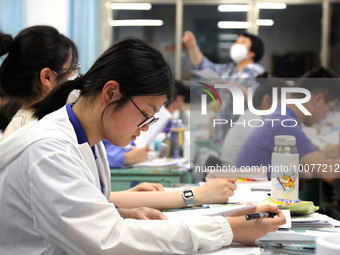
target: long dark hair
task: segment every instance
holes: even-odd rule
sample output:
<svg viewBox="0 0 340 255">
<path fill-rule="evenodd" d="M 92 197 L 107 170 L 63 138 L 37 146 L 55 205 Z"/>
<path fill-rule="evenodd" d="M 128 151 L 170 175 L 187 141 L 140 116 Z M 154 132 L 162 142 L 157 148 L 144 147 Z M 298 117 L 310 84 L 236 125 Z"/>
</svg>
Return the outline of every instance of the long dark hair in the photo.
<svg viewBox="0 0 340 255">
<path fill-rule="evenodd" d="M 109 108 L 116 110 L 123 106 L 127 102 L 129 97 L 144 95 L 166 95 L 167 98 L 172 97 L 174 85 L 174 81 L 170 67 L 159 51 L 144 41 L 136 38 L 126 38 L 111 47 L 101 55 L 86 74 L 73 81 L 69 81 L 54 88 L 45 99 L 34 105 L 35 116 L 39 119 L 52 112 L 62 107 L 65 103 L 69 93 L 76 87 L 80 88 L 80 95 L 91 103 L 102 90 L 103 86 L 110 80 L 116 80 L 120 85 L 120 92 L 122 96 L 119 100 L 108 105 L 102 113 L 102 117 L 105 110 Z"/>
<path fill-rule="evenodd" d="M 4 60 L 0 68 L 0 83 L 1 87 L 6 94 L 12 97 L 24 99 L 39 97 L 41 95 L 40 72 L 43 68 L 47 67 L 59 74 L 58 78 L 61 78 L 62 74 L 66 74 L 71 70 L 63 70 L 63 65 L 68 61 L 70 50 L 72 54 L 72 63 L 78 63 L 78 55 L 76 46 L 70 39 L 58 32 L 55 28 L 48 26 L 32 26 L 23 30 L 14 38 L 8 34 L 0 33 L 0 40 L 1 44 L 0 51 L 0 56 L 8 54 Z"/>
</svg>

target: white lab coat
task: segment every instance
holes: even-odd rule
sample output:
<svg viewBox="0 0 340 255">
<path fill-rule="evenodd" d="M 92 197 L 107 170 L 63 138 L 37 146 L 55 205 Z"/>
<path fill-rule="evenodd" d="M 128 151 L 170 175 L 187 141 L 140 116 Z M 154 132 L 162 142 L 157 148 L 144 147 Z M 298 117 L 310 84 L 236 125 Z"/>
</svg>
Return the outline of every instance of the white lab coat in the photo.
<svg viewBox="0 0 340 255">
<path fill-rule="evenodd" d="M 110 194 L 110 175 L 104 147 L 101 142 L 96 146 L 97 157 L 96 161 L 88 144 L 79 145 L 72 125 L 69 121 L 65 106 L 59 110 L 47 116 L 38 122 L 29 124 L 14 133 L 0 144 L 0 254 L 20 255 L 25 254 L 42 254 L 46 255 L 73 254 L 88 254 L 92 255 L 109 254 L 140 254 L 183 253 L 194 252 L 198 250 L 212 250 L 230 244 L 233 236 L 229 223 L 222 217 L 194 217 L 181 221 L 137 220 L 121 218 L 114 205 L 108 202 Z M 100 188 L 100 178 L 104 187 L 104 196 Z"/>
</svg>

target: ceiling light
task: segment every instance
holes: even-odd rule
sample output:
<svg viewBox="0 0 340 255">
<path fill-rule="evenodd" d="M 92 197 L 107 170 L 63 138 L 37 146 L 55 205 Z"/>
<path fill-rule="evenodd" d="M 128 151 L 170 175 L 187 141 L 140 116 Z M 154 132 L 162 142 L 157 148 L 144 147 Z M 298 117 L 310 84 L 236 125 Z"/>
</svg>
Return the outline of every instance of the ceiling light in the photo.
<svg viewBox="0 0 340 255">
<path fill-rule="evenodd" d="M 132 20 L 111 20 L 110 23 L 111 26 L 161 26 L 164 24 L 163 20 L 154 20 L 148 19 L 134 20 L 130 19 Z"/>
<path fill-rule="evenodd" d="M 221 29 L 245 29 L 249 28 L 249 23 L 247 22 L 228 21 L 221 21 L 219 22 L 218 23 L 218 27 Z M 274 22 L 273 20 L 269 19 L 259 19 L 255 21 L 258 26 L 273 26 Z"/>
<path fill-rule="evenodd" d="M 273 26 L 274 22 L 273 20 L 269 19 L 258 19 L 257 21 L 256 19 L 256 24 L 259 26 Z"/>
<path fill-rule="evenodd" d="M 235 29 L 245 29 L 249 28 L 249 26 L 248 22 L 243 22 L 227 21 L 222 21 L 218 22 L 218 27 L 222 29 L 234 28 Z"/>
<path fill-rule="evenodd" d="M 257 6 L 260 9 L 286 9 L 286 4 L 284 3 L 258 3 Z"/>
<path fill-rule="evenodd" d="M 219 5 L 218 7 L 218 11 L 221 12 L 248 12 L 250 9 L 249 5 L 227 5 L 223 4 L 225 5 Z M 260 9 L 286 9 L 286 4 L 284 3 L 268 3 L 262 2 L 264 3 L 258 3 L 257 6 Z"/>
<path fill-rule="evenodd" d="M 218 45 L 219 48 L 229 48 L 235 43 L 231 42 L 219 42 Z"/>
<path fill-rule="evenodd" d="M 219 40 L 222 41 L 235 41 L 237 39 L 238 35 L 236 34 L 219 34 L 218 37 Z"/>
<path fill-rule="evenodd" d="M 247 5 L 219 5 L 218 7 L 218 11 L 221 12 L 245 12 L 249 11 L 249 6 Z"/>
<path fill-rule="evenodd" d="M 153 6 L 149 3 L 113 3 L 110 5 L 111 9 L 118 10 L 150 10 L 152 7 Z"/>
</svg>

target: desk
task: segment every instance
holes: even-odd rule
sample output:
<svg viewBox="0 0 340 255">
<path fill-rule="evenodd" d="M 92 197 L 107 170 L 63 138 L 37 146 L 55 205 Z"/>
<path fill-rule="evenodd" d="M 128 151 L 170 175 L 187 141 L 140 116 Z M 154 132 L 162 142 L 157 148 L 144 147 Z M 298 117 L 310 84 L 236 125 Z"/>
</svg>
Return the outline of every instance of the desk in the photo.
<svg viewBox="0 0 340 255">
<path fill-rule="evenodd" d="M 161 183 L 165 187 L 170 187 L 174 184 L 183 183 L 192 183 L 191 175 L 191 171 L 182 171 L 174 169 L 167 169 L 157 168 L 153 169 L 147 168 L 131 168 L 127 169 L 111 169 L 111 191 L 119 191 L 128 189 L 143 182 Z"/>
<path fill-rule="evenodd" d="M 293 220 L 292 226 L 286 226 L 275 233 L 279 235 L 279 239 L 276 238 L 280 244 L 284 242 L 288 244 L 292 244 L 288 251 L 285 249 L 281 249 L 273 250 L 273 246 L 267 246 L 263 245 L 264 249 L 256 246 L 251 247 L 233 243 L 232 246 L 224 247 L 216 251 L 208 252 L 199 252 L 195 254 L 210 255 L 235 254 L 308 254 L 314 254 L 314 250 L 304 250 L 304 253 L 296 248 L 291 248 L 302 239 L 302 240 L 311 239 L 307 236 L 312 236 L 314 240 L 316 237 L 339 233 L 340 233 L 340 222 L 323 215 L 316 215 L 315 218 L 322 220 L 317 228 L 316 223 L 308 226 L 308 222 L 312 223 L 316 221 L 315 219 L 307 219 L 307 215 L 303 225 L 298 223 L 302 220 L 301 218 Z M 168 218 L 175 218 L 176 216 L 179 218 L 185 216 L 187 217 L 191 215 L 208 215 L 210 216 L 215 215 L 216 211 L 220 215 L 225 216 L 235 208 L 241 205 L 220 205 L 211 206 L 212 211 L 207 211 L 203 212 L 199 209 L 192 210 L 188 209 L 179 211 L 173 211 L 172 216 L 168 213 L 166 214 Z M 251 191 L 251 188 L 246 189 L 241 186 L 251 185 L 245 182 L 240 182 L 238 186 L 239 186 L 235 193 L 241 192 L 250 203 L 252 198 L 255 204 L 263 199 L 259 196 L 251 196 L 251 193 L 255 193 L 255 191 Z M 327 225 L 322 225 L 324 219 L 330 222 L 334 227 Z M 242 198 L 241 194 L 237 194 L 239 198 Z M 269 243 L 272 243 L 273 239 L 269 239 Z M 264 195 L 266 195 L 267 191 L 263 191 Z"/>
</svg>

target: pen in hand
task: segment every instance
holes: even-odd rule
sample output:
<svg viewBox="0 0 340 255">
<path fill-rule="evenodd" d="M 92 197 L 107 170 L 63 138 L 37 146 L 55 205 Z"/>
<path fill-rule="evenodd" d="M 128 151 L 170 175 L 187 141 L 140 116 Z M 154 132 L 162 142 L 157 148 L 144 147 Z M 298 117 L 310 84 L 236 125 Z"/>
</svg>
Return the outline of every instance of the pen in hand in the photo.
<svg viewBox="0 0 340 255">
<path fill-rule="evenodd" d="M 258 219 L 261 218 L 268 218 L 268 217 L 272 218 L 276 216 L 278 214 L 274 212 L 266 212 L 264 213 L 260 213 L 248 214 L 245 216 L 246 220 Z"/>
</svg>

